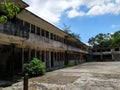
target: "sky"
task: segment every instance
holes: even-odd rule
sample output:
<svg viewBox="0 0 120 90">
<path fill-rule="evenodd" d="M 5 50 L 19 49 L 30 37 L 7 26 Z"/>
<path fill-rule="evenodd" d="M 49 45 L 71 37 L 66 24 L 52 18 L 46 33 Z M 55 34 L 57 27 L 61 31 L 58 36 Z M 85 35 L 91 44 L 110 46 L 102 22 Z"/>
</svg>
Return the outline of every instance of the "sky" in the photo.
<svg viewBox="0 0 120 90">
<path fill-rule="evenodd" d="M 56 26 L 61 29 L 64 29 L 64 24 L 69 27 L 70 27 L 70 30 L 75 33 L 80 34 L 81 40 L 83 42 L 87 44 L 89 38 L 93 37 L 98 34 L 101 33 L 113 33 L 118 30 L 120 30 L 120 0 L 22 0 L 24 1 L 30 5 L 27 9 L 40 17 Z"/>
</svg>

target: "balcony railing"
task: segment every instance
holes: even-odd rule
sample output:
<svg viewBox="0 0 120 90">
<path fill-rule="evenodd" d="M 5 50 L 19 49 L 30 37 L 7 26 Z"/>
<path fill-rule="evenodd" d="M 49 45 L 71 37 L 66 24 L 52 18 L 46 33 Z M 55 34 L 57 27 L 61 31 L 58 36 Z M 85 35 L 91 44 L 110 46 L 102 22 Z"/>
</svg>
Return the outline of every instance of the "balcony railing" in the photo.
<svg viewBox="0 0 120 90">
<path fill-rule="evenodd" d="M 44 47 L 53 48 L 66 49 L 67 46 L 63 43 L 49 39 L 45 37 L 39 36 L 31 33 L 29 37 L 29 39 L 24 43 L 29 43 L 37 45 L 40 45 Z"/>
<path fill-rule="evenodd" d="M 15 20 L 14 22 L 12 21 L 8 21 L 8 22 L 4 24 L 0 24 L 0 33 L 3 33 L 9 35 L 17 36 L 25 38 L 28 38 L 29 37 L 29 33 L 27 29 L 26 31 L 26 28 L 21 25 L 20 26 L 18 22 L 17 24 Z"/>
<path fill-rule="evenodd" d="M 88 53 L 88 51 L 86 51 L 86 50 L 75 47 L 68 45 L 68 50 L 70 51 L 74 51 L 84 53 Z"/>
<path fill-rule="evenodd" d="M 39 45 L 44 47 L 53 48 L 63 49 L 66 50 L 80 52 L 85 53 L 89 53 L 88 52 L 79 48 L 74 47 L 69 45 L 68 46 L 65 44 L 64 43 L 53 40 L 50 39 L 42 36 L 40 36 L 30 33 L 29 38 L 25 43 L 28 43 L 33 44 L 39 46 Z"/>
</svg>

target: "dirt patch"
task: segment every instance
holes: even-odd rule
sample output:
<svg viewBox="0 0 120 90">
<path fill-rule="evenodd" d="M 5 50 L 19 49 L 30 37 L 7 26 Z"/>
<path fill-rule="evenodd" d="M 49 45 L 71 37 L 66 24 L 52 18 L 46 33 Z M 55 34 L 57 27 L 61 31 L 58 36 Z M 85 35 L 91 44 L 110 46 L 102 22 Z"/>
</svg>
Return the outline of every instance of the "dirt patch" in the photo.
<svg viewBox="0 0 120 90">
<path fill-rule="evenodd" d="M 72 83 L 80 77 L 73 76 L 69 76 L 57 75 L 52 75 L 54 76 L 48 75 L 44 75 L 46 76 L 43 76 L 35 78 L 30 79 L 30 82 L 36 82 L 43 83 L 56 84 L 61 84 L 62 85 Z"/>
<path fill-rule="evenodd" d="M 101 73 L 103 74 L 99 73 L 92 73 L 93 77 L 104 79 L 112 79 L 110 78 L 115 79 L 120 79 L 120 74 L 111 74 L 103 73 L 105 74 Z"/>
</svg>

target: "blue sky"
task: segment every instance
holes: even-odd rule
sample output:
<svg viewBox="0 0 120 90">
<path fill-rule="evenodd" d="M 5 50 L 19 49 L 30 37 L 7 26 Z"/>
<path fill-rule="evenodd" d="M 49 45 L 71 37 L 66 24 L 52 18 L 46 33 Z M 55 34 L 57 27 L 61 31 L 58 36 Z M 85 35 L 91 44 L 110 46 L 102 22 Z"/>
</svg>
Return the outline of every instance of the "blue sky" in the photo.
<svg viewBox="0 0 120 90">
<path fill-rule="evenodd" d="M 87 42 L 89 38 L 94 36 L 100 33 L 112 33 L 118 30 L 120 30 L 120 15 L 114 16 L 116 15 L 105 14 L 107 15 L 103 15 L 91 17 L 85 17 L 87 16 L 82 17 L 78 17 L 70 19 L 65 16 L 61 18 L 60 23 L 59 22 L 58 27 L 63 28 L 63 23 L 64 23 L 69 26 L 70 26 L 70 30 L 71 28 L 72 32 L 79 33 L 81 37 L 81 40 L 86 43 L 87 43 Z"/>
<path fill-rule="evenodd" d="M 70 27 L 70 29 L 72 32 L 80 34 L 82 42 L 87 43 L 88 39 L 91 37 L 96 35 L 100 33 L 113 33 L 118 30 L 120 30 L 120 0 L 23 0 L 26 2 L 30 5 L 30 7 L 26 8 L 42 18 L 60 28 L 63 29 L 63 23 Z"/>
</svg>

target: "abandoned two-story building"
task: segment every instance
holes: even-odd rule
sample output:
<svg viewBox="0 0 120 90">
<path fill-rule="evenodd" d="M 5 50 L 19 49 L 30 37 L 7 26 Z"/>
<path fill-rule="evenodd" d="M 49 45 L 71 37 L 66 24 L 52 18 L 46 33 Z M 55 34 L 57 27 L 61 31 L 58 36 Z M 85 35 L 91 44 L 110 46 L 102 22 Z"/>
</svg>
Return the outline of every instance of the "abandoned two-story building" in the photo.
<svg viewBox="0 0 120 90">
<path fill-rule="evenodd" d="M 88 53 L 88 46 L 83 43 L 82 42 L 67 34 L 55 26 L 51 24 L 39 17 L 35 15 L 31 12 L 25 9 L 25 8 L 29 6 L 21 0 L 10 0 L 8 1 L 13 1 L 20 7 L 21 11 L 14 19 L 8 21 L 7 23 L 3 24 L 1 22 L 0 27 L 0 72 L 15 73 L 22 72 L 23 70 L 23 65 L 26 61 L 30 60 L 34 57 L 36 57 L 42 60 L 45 64 L 47 69 L 59 68 L 64 66 L 68 64 L 69 63 L 80 63 L 85 61 L 87 57 Z"/>
<path fill-rule="evenodd" d="M 109 47 L 105 47 L 107 48 L 100 48 L 92 49 L 90 53 L 91 55 L 91 60 L 96 61 L 120 61 L 120 47 L 111 47 L 113 48 Z"/>
</svg>

